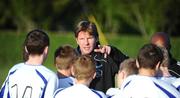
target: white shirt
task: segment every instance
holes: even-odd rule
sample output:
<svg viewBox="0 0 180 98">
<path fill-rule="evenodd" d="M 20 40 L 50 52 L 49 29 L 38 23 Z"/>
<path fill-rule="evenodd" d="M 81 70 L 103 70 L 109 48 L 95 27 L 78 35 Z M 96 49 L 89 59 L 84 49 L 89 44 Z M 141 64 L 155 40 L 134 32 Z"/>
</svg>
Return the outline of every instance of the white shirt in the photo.
<svg viewBox="0 0 180 98">
<path fill-rule="evenodd" d="M 176 87 L 179 92 L 180 92 L 180 78 L 178 78 L 171 84 L 174 85 Z"/>
<path fill-rule="evenodd" d="M 54 93 L 58 86 L 58 79 L 55 73 L 46 68 L 45 66 L 41 65 L 27 65 L 24 63 L 20 63 L 11 68 L 5 81 L 2 87 L 0 92 L 0 96 L 3 96 L 3 98 L 40 98 L 52 98 Z"/>
<path fill-rule="evenodd" d="M 106 95 L 109 97 L 107 98 L 125 98 L 125 97 L 120 89 L 121 88 L 110 88 L 106 91 Z"/>
<path fill-rule="evenodd" d="M 164 81 L 170 84 L 172 84 L 175 80 L 176 82 L 176 77 L 171 76 L 169 77 L 158 77 L 156 78 Z"/>
<path fill-rule="evenodd" d="M 172 86 L 167 83 L 166 83 L 163 81 L 159 80 L 154 77 L 143 76 L 137 75 L 134 75 L 127 77 L 123 83 L 121 87 L 122 93 L 128 98 L 180 98 L 180 93 Z"/>
<path fill-rule="evenodd" d="M 59 89 L 55 92 L 54 97 L 55 98 L 106 98 L 105 94 L 102 92 L 90 89 L 86 86 L 82 84 L 76 84 L 72 86 L 64 89 Z"/>
</svg>

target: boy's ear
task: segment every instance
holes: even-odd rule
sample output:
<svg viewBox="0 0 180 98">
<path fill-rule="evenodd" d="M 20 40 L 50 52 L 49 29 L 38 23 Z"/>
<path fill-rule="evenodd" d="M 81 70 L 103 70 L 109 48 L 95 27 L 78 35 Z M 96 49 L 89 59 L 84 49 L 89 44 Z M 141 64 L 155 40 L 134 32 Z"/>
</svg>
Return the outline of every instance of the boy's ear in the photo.
<svg viewBox="0 0 180 98">
<path fill-rule="evenodd" d="M 47 55 L 48 51 L 48 46 L 46 46 L 44 50 L 44 51 Z"/>
<path fill-rule="evenodd" d="M 72 65 L 71 69 L 71 73 L 73 77 L 74 75 L 74 67 Z"/>
<path fill-rule="evenodd" d="M 156 70 L 159 70 L 160 66 L 160 60 L 156 65 Z"/>
<path fill-rule="evenodd" d="M 27 47 L 25 45 L 24 49 L 25 47 L 25 52 L 28 53 Z"/>
<path fill-rule="evenodd" d="M 95 79 L 96 75 L 96 71 L 93 76 L 93 79 Z"/>
<path fill-rule="evenodd" d="M 138 60 L 136 58 L 136 65 L 138 69 L 140 67 L 139 64 Z"/>
</svg>

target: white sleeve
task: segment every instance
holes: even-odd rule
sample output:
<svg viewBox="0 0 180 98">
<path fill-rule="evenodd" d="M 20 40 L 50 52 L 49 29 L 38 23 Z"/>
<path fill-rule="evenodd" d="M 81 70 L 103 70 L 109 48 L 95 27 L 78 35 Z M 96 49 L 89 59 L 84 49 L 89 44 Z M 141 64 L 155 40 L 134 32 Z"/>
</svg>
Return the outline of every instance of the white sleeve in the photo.
<svg viewBox="0 0 180 98">
<path fill-rule="evenodd" d="M 113 96 L 119 93 L 120 91 L 120 89 L 118 88 L 110 88 L 106 91 L 106 95 L 111 96 Z"/>
<path fill-rule="evenodd" d="M 101 96 L 101 98 L 107 98 L 107 97 L 103 92 L 99 91 L 97 91 Z"/>
<path fill-rule="evenodd" d="M 0 92 L 0 96 L 3 98 L 8 98 L 8 90 L 9 92 L 8 87 L 8 79 L 6 79 L 1 88 Z"/>
<path fill-rule="evenodd" d="M 56 75 L 55 75 L 53 76 L 49 79 L 49 80 L 47 84 L 45 93 L 44 98 L 53 98 L 53 96 L 56 90 L 58 89 L 59 85 L 58 79 Z"/>
<path fill-rule="evenodd" d="M 176 87 L 176 88 L 180 93 L 180 78 L 178 78 L 171 84 Z"/>
</svg>

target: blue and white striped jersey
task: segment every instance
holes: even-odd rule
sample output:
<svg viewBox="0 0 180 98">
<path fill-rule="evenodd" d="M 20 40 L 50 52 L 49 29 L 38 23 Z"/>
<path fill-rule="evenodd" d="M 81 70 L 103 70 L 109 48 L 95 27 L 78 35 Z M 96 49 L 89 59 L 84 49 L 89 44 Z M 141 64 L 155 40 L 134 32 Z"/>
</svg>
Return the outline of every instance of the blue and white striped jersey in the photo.
<svg viewBox="0 0 180 98">
<path fill-rule="evenodd" d="M 123 95 L 127 97 L 128 98 L 180 98 L 180 93 L 171 85 L 168 84 L 170 83 L 167 83 L 161 80 L 159 80 L 154 77 L 143 76 L 137 75 L 133 75 L 128 77 L 124 80 L 124 81 L 121 87 L 121 88 Z"/>
<path fill-rule="evenodd" d="M 20 63 L 11 68 L 5 81 L 1 89 L 0 94 L 1 98 L 52 98 L 54 93 L 58 86 L 58 80 L 57 75 L 53 72 L 49 70 L 49 69 L 42 65 L 28 65 L 24 63 Z"/>
<path fill-rule="evenodd" d="M 65 77 L 67 76 L 63 76 L 57 73 L 57 74 L 59 81 L 59 87 L 57 88 L 66 88 L 71 86 L 75 84 L 75 78 L 71 76 Z"/>
<path fill-rule="evenodd" d="M 76 84 L 72 86 L 64 89 L 59 89 L 55 92 L 54 97 L 55 98 L 106 98 L 106 95 L 102 92 L 90 89 L 86 86 L 82 84 Z"/>
<path fill-rule="evenodd" d="M 178 78 L 171 84 L 174 85 L 176 87 L 179 92 L 180 92 L 180 78 Z"/>
</svg>

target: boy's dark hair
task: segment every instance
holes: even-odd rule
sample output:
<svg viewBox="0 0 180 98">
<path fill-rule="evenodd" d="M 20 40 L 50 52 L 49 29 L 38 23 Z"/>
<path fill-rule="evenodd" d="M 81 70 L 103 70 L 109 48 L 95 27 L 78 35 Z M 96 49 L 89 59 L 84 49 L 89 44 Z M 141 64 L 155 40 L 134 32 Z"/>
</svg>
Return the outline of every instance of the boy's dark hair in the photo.
<svg viewBox="0 0 180 98">
<path fill-rule="evenodd" d="M 138 54 L 137 61 L 138 59 L 139 66 L 140 68 L 155 69 L 157 64 L 158 64 L 159 61 L 161 63 L 163 59 L 163 54 L 160 48 L 153 44 L 145 44 L 140 50 Z"/>
<path fill-rule="evenodd" d="M 38 55 L 42 54 L 46 46 L 49 46 L 50 42 L 49 41 L 49 36 L 43 31 L 38 29 L 34 29 L 36 30 L 33 30 L 28 33 L 24 42 L 24 47 L 28 50 L 24 51 L 26 52 L 22 54 L 27 55 L 31 54 L 35 55 L 33 54 L 38 54 Z"/>
</svg>

